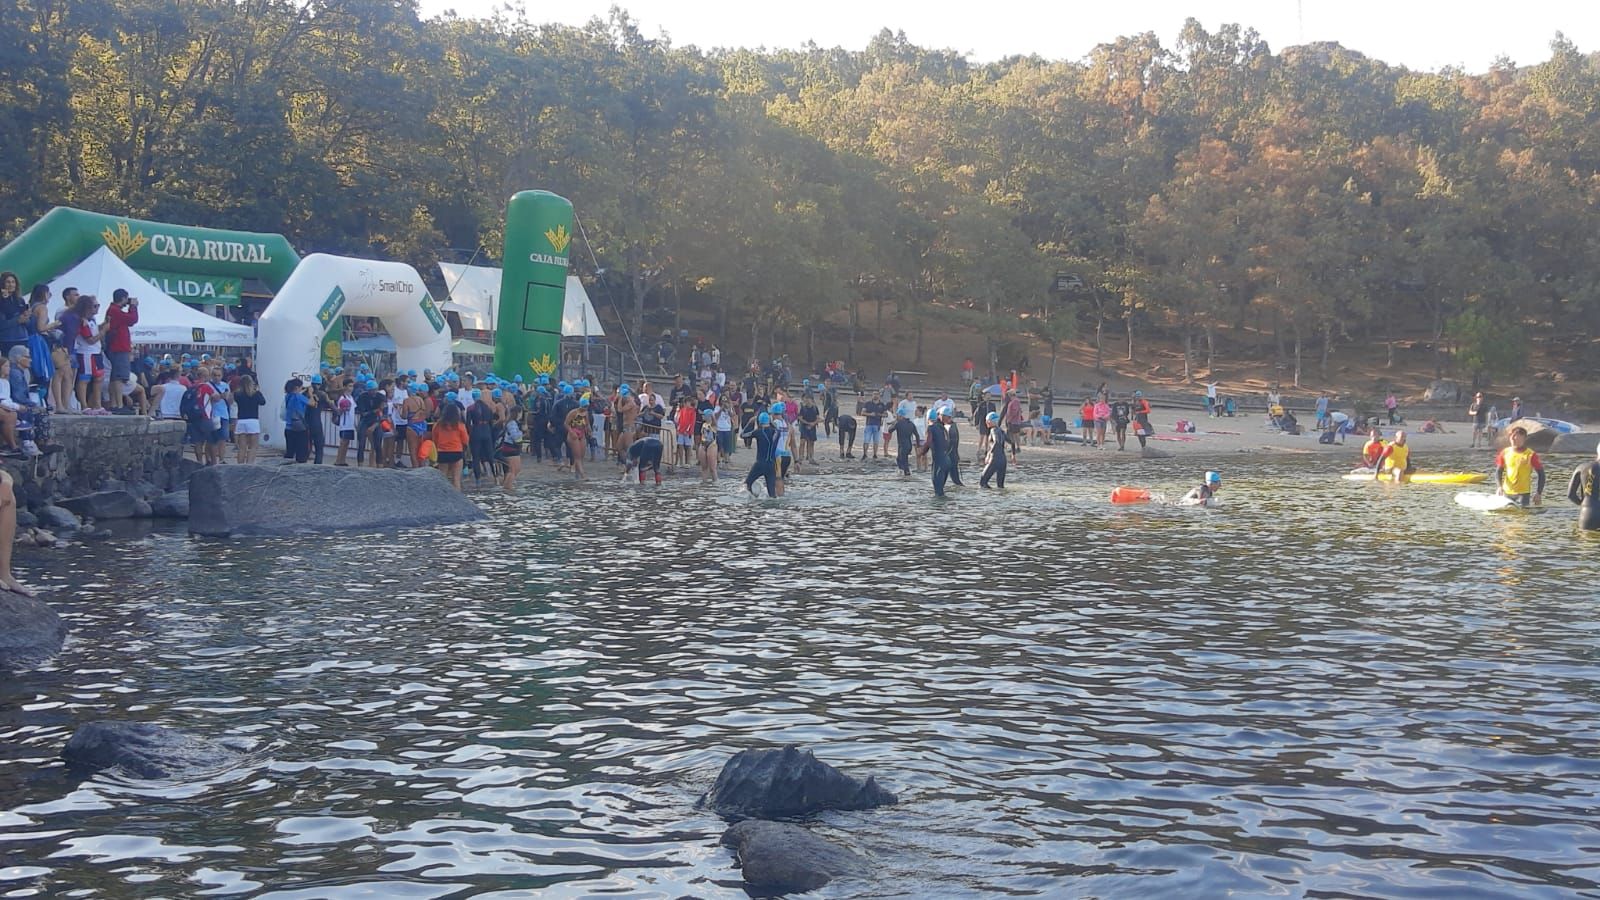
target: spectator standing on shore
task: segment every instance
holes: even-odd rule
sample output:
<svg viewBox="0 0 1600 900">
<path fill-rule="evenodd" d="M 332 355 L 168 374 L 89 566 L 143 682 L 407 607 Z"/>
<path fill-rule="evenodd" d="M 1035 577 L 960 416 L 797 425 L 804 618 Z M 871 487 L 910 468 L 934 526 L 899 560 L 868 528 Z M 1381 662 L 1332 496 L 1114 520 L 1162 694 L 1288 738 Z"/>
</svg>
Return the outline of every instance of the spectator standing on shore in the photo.
<svg viewBox="0 0 1600 900">
<path fill-rule="evenodd" d="M 966 357 L 963 362 L 961 371 L 963 384 L 970 385 L 974 382 L 975 370 L 975 363 L 970 357 Z"/>
<path fill-rule="evenodd" d="M 27 342 L 27 333 L 24 321 L 29 307 L 22 297 L 18 277 L 14 272 L 0 272 L 0 355 L 7 354 L 12 347 Z"/>
<path fill-rule="evenodd" d="M 1472 431 L 1470 448 L 1476 448 L 1480 440 L 1485 438 L 1488 413 L 1488 407 L 1484 400 L 1483 393 L 1480 391 L 1475 393 L 1467 412 L 1472 425 Z"/>
<path fill-rule="evenodd" d="M 236 433 L 236 462 L 249 465 L 255 461 L 260 438 L 260 411 L 266 400 L 251 376 L 246 375 L 238 379 L 238 387 L 234 394 L 234 400 L 237 406 Z M 172 384 L 168 381 L 168 390 Z"/>
<path fill-rule="evenodd" d="M 139 322 L 138 299 L 130 296 L 126 289 L 118 288 L 113 293 L 112 303 L 106 315 L 105 352 L 110 365 L 110 378 L 108 407 L 115 412 L 125 408 L 132 378 L 131 362 L 132 350 L 131 327 Z"/>
<path fill-rule="evenodd" d="M 1214 416 L 1220 414 L 1216 404 L 1217 398 L 1217 391 L 1218 383 L 1214 382 L 1209 382 L 1205 384 L 1205 408 L 1208 415 Z"/>
<path fill-rule="evenodd" d="M 1388 425 L 1399 425 L 1399 417 L 1398 402 L 1392 389 L 1388 392 L 1384 402 L 1388 417 Z"/>
<path fill-rule="evenodd" d="M 1509 417 L 1510 421 L 1514 422 L 1523 417 L 1522 402 L 1519 397 L 1514 397 L 1511 403 Z"/>
<path fill-rule="evenodd" d="M 1317 400 L 1315 409 L 1316 413 L 1316 427 L 1320 430 L 1327 427 L 1329 420 L 1328 416 L 1329 406 L 1329 397 L 1326 390 L 1319 395 Z"/>
</svg>

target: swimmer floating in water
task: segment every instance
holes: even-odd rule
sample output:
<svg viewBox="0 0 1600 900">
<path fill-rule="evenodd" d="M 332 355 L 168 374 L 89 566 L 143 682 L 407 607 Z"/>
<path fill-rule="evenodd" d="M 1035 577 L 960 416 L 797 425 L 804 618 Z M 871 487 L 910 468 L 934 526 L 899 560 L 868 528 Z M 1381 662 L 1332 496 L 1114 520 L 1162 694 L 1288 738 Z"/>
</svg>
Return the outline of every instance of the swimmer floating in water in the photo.
<svg viewBox="0 0 1600 900">
<path fill-rule="evenodd" d="M 1216 495 L 1221 489 L 1221 478 L 1220 473 L 1213 471 L 1207 471 L 1204 476 L 1202 484 L 1188 492 L 1185 496 L 1178 501 L 1178 505 L 1215 507 L 1218 502 Z"/>
</svg>

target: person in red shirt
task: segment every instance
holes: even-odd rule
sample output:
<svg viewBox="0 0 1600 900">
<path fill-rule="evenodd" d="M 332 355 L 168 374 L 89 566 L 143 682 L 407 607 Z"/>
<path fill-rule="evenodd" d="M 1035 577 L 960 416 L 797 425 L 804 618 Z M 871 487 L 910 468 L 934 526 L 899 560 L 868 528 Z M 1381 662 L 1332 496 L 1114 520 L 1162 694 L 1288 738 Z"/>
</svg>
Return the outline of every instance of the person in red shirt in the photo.
<svg viewBox="0 0 1600 900">
<path fill-rule="evenodd" d="M 132 345 L 131 327 L 139 322 L 138 299 L 130 296 L 127 290 L 118 287 L 113 293 L 113 300 L 107 315 L 107 329 L 105 339 L 105 352 L 111 367 L 109 391 L 109 409 L 118 410 L 127 405 L 126 387 L 132 379 L 131 366 Z"/>
<path fill-rule="evenodd" d="M 679 400 L 679 406 L 674 415 L 676 438 L 674 452 L 674 464 L 688 465 L 690 461 L 697 418 L 697 411 L 691 397 L 685 397 Z"/>
</svg>

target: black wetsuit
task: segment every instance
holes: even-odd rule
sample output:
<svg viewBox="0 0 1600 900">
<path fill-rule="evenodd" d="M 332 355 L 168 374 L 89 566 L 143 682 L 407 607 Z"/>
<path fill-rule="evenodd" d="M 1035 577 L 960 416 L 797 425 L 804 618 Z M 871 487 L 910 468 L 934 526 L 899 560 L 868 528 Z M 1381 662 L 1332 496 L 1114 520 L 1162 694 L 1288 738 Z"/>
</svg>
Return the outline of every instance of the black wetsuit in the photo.
<svg viewBox="0 0 1600 900">
<path fill-rule="evenodd" d="M 467 410 L 466 421 L 468 427 L 472 472 L 475 479 L 480 478 L 484 468 L 491 466 L 495 458 L 494 424 L 495 410 L 487 403 L 480 399 Z"/>
<path fill-rule="evenodd" d="M 949 439 L 947 430 L 938 423 L 933 423 L 928 427 L 926 452 L 930 455 L 932 466 L 932 479 L 935 495 L 941 497 L 945 495 L 945 485 L 950 476 Z"/>
<path fill-rule="evenodd" d="M 853 451 L 857 430 L 857 424 L 855 418 L 848 414 L 837 416 L 838 435 L 841 455 L 847 454 L 853 457 Z"/>
<path fill-rule="evenodd" d="M 646 436 L 632 443 L 627 450 L 627 458 L 629 465 L 638 469 L 640 483 L 643 483 L 645 470 L 652 470 L 655 474 L 658 482 L 661 476 L 660 470 L 663 448 L 660 438 L 655 436 Z"/>
<path fill-rule="evenodd" d="M 991 479 L 995 481 L 997 487 L 1004 488 L 1007 470 L 1007 454 L 1006 439 L 1003 426 L 996 426 L 993 430 L 994 440 L 989 449 L 989 462 L 980 479 L 980 487 L 987 488 Z"/>
<path fill-rule="evenodd" d="M 325 391 L 319 386 L 311 388 L 308 395 L 310 402 L 306 416 L 307 434 L 310 447 L 310 455 L 315 464 L 323 465 L 325 438 L 322 414 L 326 411 L 332 411 L 333 407 Z"/>
<path fill-rule="evenodd" d="M 906 475 L 911 474 L 910 457 L 916 438 L 916 429 L 910 420 L 899 416 L 890 428 L 887 433 L 895 435 L 898 441 L 897 467 Z"/>
<path fill-rule="evenodd" d="M 530 450 L 535 460 L 543 460 L 549 432 L 548 425 L 552 406 L 550 398 L 545 394 L 537 394 L 529 401 L 530 423 L 529 431 L 530 441 Z"/>
<path fill-rule="evenodd" d="M 756 458 L 747 476 L 745 488 L 748 492 L 757 480 L 764 480 L 768 497 L 776 497 L 776 447 L 778 438 L 777 429 L 770 425 L 758 426 L 745 432 L 744 437 L 755 440 Z"/>
<path fill-rule="evenodd" d="M 953 420 L 945 428 L 948 440 L 948 449 L 947 453 L 950 481 L 959 486 L 964 486 L 960 476 L 960 463 L 959 448 L 960 440 L 958 427 Z"/>
<path fill-rule="evenodd" d="M 1568 496 L 1570 501 L 1579 505 L 1579 526 L 1585 530 L 1600 530 L 1600 461 L 1594 461 L 1580 467 L 1574 471 L 1569 486 Z"/>
<path fill-rule="evenodd" d="M 571 411 L 578 408 L 578 402 L 574 395 L 564 393 L 553 405 L 548 430 L 545 435 L 546 445 L 552 460 L 559 462 L 570 455 L 567 451 L 566 431 L 565 422 Z"/>
<path fill-rule="evenodd" d="M 835 390 L 828 388 L 823 395 L 823 421 L 824 433 L 825 437 L 831 437 L 833 430 L 839 419 L 839 412 Z"/>
</svg>

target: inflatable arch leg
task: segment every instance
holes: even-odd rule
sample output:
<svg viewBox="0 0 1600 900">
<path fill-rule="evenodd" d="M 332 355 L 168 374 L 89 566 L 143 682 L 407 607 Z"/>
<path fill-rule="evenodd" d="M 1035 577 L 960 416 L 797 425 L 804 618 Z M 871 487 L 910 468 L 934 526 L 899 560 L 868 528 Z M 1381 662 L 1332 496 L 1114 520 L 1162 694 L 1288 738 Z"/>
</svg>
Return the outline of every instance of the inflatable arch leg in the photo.
<svg viewBox="0 0 1600 900">
<path fill-rule="evenodd" d="M 443 372 L 451 366 L 451 331 L 415 269 L 402 263 L 313 254 L 303 259 L 259 319 L 256 357 L 262 392 L 268 400 L 261 413 L 263 441 L 282 448 L 282 420 L 283 386 L 292 376 L 306 378 L 319 371 L 323 340 L 330 325 L 342 315 L 380 317 L 397 346 L 397 368 Z"/>
</svg>

